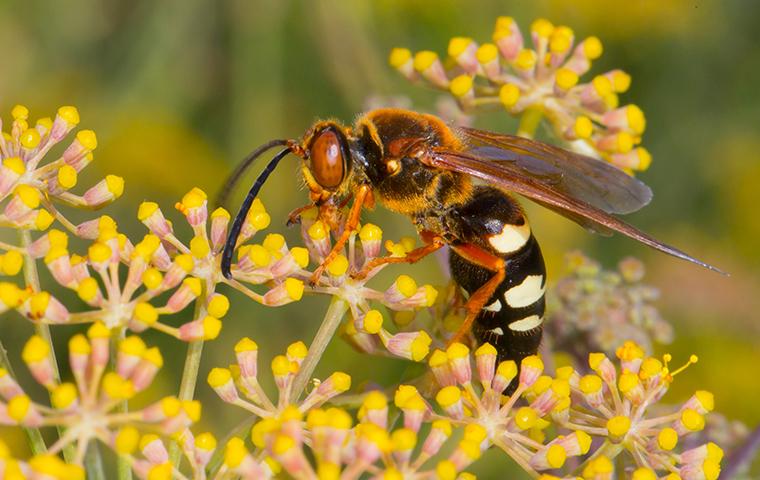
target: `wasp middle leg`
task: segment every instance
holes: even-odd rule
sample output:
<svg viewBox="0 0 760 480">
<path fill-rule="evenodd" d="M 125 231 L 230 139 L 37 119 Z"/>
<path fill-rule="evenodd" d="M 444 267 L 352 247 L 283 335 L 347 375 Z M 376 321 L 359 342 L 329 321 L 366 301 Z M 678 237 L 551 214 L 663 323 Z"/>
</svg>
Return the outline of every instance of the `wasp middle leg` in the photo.
<svg viewBox="0 0 760 480">
<path fill-rule="evenodd" d="M 359 280 L 364 278 L 377 267 L 387 264 L 398 263 L 407 263 L 411 264 L 415 263 L 443 247 L 445 244 L 444 240 L 440 237 L 432 235 L 427 235 L 423 233 L 421 236 L 425 242 L 425 245 L 414 249 L 408 252 L 405 256 L 401 257 L 387 256 L 375 258 L 367 262 L 360 271 L 352 274 L 352 278 Z"/>
</svg>

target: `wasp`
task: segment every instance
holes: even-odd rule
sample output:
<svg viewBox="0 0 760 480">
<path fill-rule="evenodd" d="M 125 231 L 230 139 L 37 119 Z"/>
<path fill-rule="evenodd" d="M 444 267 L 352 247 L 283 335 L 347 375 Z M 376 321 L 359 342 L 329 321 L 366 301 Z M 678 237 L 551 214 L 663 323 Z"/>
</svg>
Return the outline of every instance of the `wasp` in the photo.
<svg viewBox="0 0 760 480">
<path fill-rule="evenodd" d="M 466 295 L 464 322 L 449 342 L 461 340 L 472 331 L 479 343 L 488 342 L 497 349 L 499 361 L 513 359 L 519 365 L 522 358 L 537 352 L 541 339 L 545 305 L 546 271 L 541 251 L 524 211 L 512 195 L 517 193 L 598 233 L 619 232 L 660 251 L 719 272 L 713 267 L 657 240 L 615 216 L 636 211 L 649 203 L 653 193 L 645 184 L 608 163 L 530 139 L 461 127 L 451 127 L 436 116 L 398 109 L 377 109 L 361 115 L 352 128 L 331 120 L 315 123 L 300 140 L 273 140 L 253 152 L 232 175 L 220 197 L 222 202 L 243 171 L 262 153 L 277 146 L 285 147 L 275 155 L 253 184 L 232 225 L 222 257 L 221 270 L 229 279 L 232 256 L 245 218 L 262 185 L 281 160 L 290 153 L 302 159 L 301 171 L 312 203 L 293 213 L 317 205 L 326 224 L 336 225 L 335 212 L 352 201 L 342 230 L 331 251 L 310 279 L 316 283 L 325 267 L 339 254 L 359 223 L 361 211 L 378 203 L 391 211 L 409 216 L 424 244 L 403 257 L 382 257 L 372 260 L 354 276 L 361 277 L 383 263 L 415 262 L 447 245 L 452 277 Z"/>
</svg>

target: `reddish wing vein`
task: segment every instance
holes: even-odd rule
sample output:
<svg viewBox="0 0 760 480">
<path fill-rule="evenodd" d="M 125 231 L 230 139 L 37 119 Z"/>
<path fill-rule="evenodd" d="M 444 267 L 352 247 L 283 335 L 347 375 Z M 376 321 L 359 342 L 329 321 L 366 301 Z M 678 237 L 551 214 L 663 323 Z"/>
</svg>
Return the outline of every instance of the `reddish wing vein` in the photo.
<svg viewBox="0 0 760 480">
<path fill-rule="evenodd" d="M 457 132 L 466 145 L 465 150 L 481 159 L 499 163 L 501 169 L 513 172 L 520 177 L 530 177 L 548 185 L 554 190 L 583 201 L 608 213 L 623 214 L 633 212 L 648 204 L 652 197 L 652 192 L 644 183 L 608 163 L 540 142 L 516 136 L 506 135 L 468 128 L 458 128 Z"/>
<path fill-rule="evenodd" d="M 444 149 L 437 149 L 420 160 L 430 166 L 464 173 L 483 180 L 488 183 L 522 195 L 582 225 L 598 231 L 610 230 L 618 232 L 665 253 L 723 274 L 726 274 L 718 268 L 696 259 L 676 248 L 660 242 L 649 235 L 593 205 L 555 189 L 551 183 L 545 184 L 535 177 L 521 174 L 513 169 L 504 169 L 501 163 L 481 159 L 469 152 L 460 152 Z"/>
</svg>

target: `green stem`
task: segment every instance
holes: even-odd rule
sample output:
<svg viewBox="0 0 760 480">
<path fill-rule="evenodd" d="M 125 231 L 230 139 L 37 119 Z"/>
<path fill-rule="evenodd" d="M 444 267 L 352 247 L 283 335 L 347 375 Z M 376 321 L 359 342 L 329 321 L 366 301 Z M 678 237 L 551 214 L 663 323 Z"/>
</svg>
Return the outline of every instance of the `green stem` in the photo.
<svg viewBox="0 0 760 480">
<path fill-rule="evenodd" d="M 34 455 L 45 453 L 47 450 L 44 440 L 39 429 L 36 428 L 22 427 L 27 439 L 31 450 Z M 0 340 L 0 368 L 4 368 L 11 377 L 16 378 L 9 360 L 7 356 L 7 352 Z"/>
<path fill-rule="evenodd" d="M 93 441 L 89 443 L 84 460 L 85 471 L 88 479 L 95 480 L 105 480 L 106 478 L 103 464 L 102 457 L 98 443 Z"/>
<path fill-rule="evenodd" d="M 295 402 L 301 394 L 312 375 L 326 348 L 340 324 L 349 306 L 346 301 L 337 297 L 334 297 L 318 331 L 309 347 L 307 355 L 300 367 L 294 382 L 289 401 L 291 403 Z"/>
<path fill-rule="evenodd" d="M 31 287 L 34 293 L 41 292 L 40 282 L 35 259 L 30 256 L 27 250 L 31 242 L 31 237 L 29 231 L 21 229 L 20 234 L 22 243 L 25 252 L 24 273 L 26 284 Z M 56 383 L 60 383 L 60 376 L 49 326 L 41 321 L 35 324 L 36 333 L 48 343 L 49 347 L 49 355 L 51 363 L 53 367 L 53 373 Z"/>
<path fill-rule="evenodd" d="M 206 467 L 207 478 L 216 478 L 218 470 L 222 467 L 224 459 L 225 447 L 230 440 L 235 437 L 240 437 L 246 440 L 250 437 L 251 430 L 251 426 L 259 416 L 253 415 L 248 417 L 232 430 L 228 433 L 226 437 L 219 442 L 216 450 L 212 456 Z"/>
<path fill-rule="evenodd" d="M 117 475 L 119 480 L 132 480 L 132 470 L 131 465 L 127 458 L 122 455 L 118 455 L 117 460 Z M 121 328 L 118 336 L 112 337 L 112 352 L 111 356 L 112 368 L 116 371 L 116 365 L 115 365 L 118 353 L 118 344 L 126 338 L 126 328 Z M 117 411 L 120 413 L 128 413 L 128 401 L 126 400 L 118 404 Z"/>
<path fill-rule="evenodd" d="M 178 397 L 181 401 L 193 399 L 196 385 L 203 348 L 204 340 L 198 340 L 189 343 L 186 355 L 182 378 L 180 385 Z M 208 289 L 204 283 L 201 293 L 195 301 L 194 320 L 201 318 Z M 170 450 L 170 463 L 178 470 L 181 457 L 180 446 L 176 443 L 172 443 Z"/>
<path fill-rule="evenodd" d="M 535 136 L 536 131 L 543 117 L 544 113 L 542 106 L 534 106 L 526 109 L 521 116 L 517 132 L 517 135 L 520 136 L 531 139 Z"/>
<path fill-rule="evenodd" d="M 24 250 L 24 276 L 27 287 L 31 287 L 34 293 L 40 292 L 41 288 L 37 268 L 36 261 L 28 252 L 29 247 L 32 242 L 29 230 L 19 230 L 19 234 Z M 49 346 L 49 360 L 52 367 L 54 380 L 56 384 L 60 384 L 60 375 L 51 334 L 50 329 L 48 325 L 40 321 L 35 323 L 36 334 L 42 338 Z M 64 457 L 67 462 L 72 462 L 75 457 L 75 452 L 72 444 L 65 446 L 63 450 Z M 63 436 L 64 431 L 63 427 L 57 427 L 59 438 Z"/>
</svg>

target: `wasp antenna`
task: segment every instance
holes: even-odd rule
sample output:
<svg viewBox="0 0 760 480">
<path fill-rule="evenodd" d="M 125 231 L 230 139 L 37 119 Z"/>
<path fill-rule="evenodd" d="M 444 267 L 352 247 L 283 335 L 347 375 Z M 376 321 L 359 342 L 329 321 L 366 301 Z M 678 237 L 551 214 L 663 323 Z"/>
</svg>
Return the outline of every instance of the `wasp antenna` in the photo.
<svg viewBox="0 0 760 480">
<path fill-rule="evenodd" d="M 237 166 L 227 179 L 216 197 L 215 202 L 215 207 L 225 207 L 230 194 L 233 189 L 245 172 L 254 162 L 258 157 L 273 147 L 287 145 L 289 141 L 285 139 L 274 139 L 260 146 L 247 155 Z"/>
<path fill-rule="evenodd" d="M 233 254 L 244 222 L 250 209 L 262 186 L 268 177 L 278 164 L 287 154 L 291 153 L 290 147 L 281 151 L 272 159 L 258 177 L 250 189 L 239 210 L 230 229 L 224 248 L 221 263 L 221 270 L 226 279 L 231 279 L 231 263 Z"/>
</svg>

